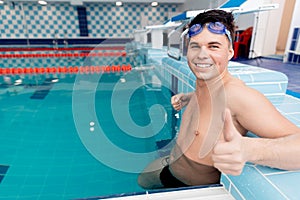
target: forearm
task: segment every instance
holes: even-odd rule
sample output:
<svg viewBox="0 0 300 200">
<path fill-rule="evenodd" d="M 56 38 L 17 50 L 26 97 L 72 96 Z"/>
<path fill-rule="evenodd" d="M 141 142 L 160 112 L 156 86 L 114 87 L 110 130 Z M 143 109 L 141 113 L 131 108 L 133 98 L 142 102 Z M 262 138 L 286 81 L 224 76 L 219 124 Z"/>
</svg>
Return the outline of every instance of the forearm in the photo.
<svg viewBox="0 0 300 200">
<path fill-rule="evenodd" d="M 253 163 L 272 167 L 287 170 L 293 170 L 300 169 L 300 134 L 295 134 L 284 137 L 275 139 L 257 138 L 244 138 L 245 143 L 243 145 L 246 150 L 246 160 Z"/>
</svg>

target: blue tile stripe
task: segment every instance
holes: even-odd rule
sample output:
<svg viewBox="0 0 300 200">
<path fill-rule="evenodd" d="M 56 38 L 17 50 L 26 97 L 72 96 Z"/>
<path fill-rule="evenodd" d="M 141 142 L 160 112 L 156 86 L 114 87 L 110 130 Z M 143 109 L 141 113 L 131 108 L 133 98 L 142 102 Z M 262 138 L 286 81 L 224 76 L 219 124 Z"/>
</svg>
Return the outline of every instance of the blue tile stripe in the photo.
<svg viewBox="0 0 300 200">
<path fill-rule="evenodd" d="M 0 183 L 1 183 L 3 179 L 9 168 L 9 166 L 5 165 L 0 165 Z"/>
<path fill-rule="evenodd" d="M 30 99 L 37 99 L 42 100 L 47 96 L 49 92 L 52 88 L 54 83 L 52 82 L 53 78 L 47 78 L 42 84 L 38 86 L 38 87 L 30 97 Z"/>
<path fill-rule="evenodd" d="M 229 0 L 229 1 L 222 5 L 221 8 L 224 8 L 237 7 L 241 6 L 245 1 L 246 3 L 246 0 Z"/>
<path fill-rule="evenodd" d="M 176 21 L 186 20 L 187 19 L 186 14 L 186 12 L 182 13 L 171 18 L 171 21 L 175 22 Z"/>
<path fill-rule="evenodd" d="M 86 8 L 84 7 L 77 7 L 78 21 L 79 22 L 80 36 L 88 36 L 88 30 L 87 21 Z"/>
<path fill-rule="evenodd" d="M 300 93 L 292 91 L 293 90 L 287 90 L 286 93 L 287 94 L 300 99 Z"/>
</svg>

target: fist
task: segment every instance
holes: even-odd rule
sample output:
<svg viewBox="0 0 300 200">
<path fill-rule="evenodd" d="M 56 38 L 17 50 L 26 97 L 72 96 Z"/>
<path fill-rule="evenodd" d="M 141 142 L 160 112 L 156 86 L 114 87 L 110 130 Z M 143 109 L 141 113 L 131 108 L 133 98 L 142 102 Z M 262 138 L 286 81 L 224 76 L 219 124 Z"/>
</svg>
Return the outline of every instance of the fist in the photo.
<svg viewBox="0 0 300 200">
<path fill-rule="evenodd" d="M 245 155 L 243 147 L 243 136 L 239 133 L 235 127 L 232 119 L 230 110 L 225 108 L 224 115 L 223 138 L 219 139 L 213 149 L 212 155 L 212 159 L 214 164 L 214 167 L 218 169 L 222 172 L 226 174 L 235 175 L 240 175 L 246 162 Z"/>
<path fill-rule="evenodd" d="M 187 94 L 180 93 L 180 94 L 175 95 L 171 97 L 171 103 L 173 107 L 176 111 L 179 111 L 189 103 L 191 93 Z"/>
</svg>

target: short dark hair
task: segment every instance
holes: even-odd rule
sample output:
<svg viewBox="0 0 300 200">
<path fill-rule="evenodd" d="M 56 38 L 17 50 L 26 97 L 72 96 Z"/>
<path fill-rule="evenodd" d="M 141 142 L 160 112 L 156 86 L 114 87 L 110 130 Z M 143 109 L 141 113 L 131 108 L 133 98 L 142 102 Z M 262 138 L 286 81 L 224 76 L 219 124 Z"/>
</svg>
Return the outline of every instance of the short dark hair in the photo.
<svg viewBox="0 0 300 200">
<path fill-rule="evenodd" d="M 192 20 L 189 25 L 189 28 L 195 24 L 199 24 L 203 25 L 210 22 L 220 22 L 225 25 L 226 29 L 230 32 L 232 41 L 234 41 L 235 33 L 235 28 L 234 17 L 232 13 L 231 12 L 227 12 L 223 10 L 217 9 L 213 9 L 215 10 L 208 10 L 199 14 L 194 18 Z"/>
</svg>

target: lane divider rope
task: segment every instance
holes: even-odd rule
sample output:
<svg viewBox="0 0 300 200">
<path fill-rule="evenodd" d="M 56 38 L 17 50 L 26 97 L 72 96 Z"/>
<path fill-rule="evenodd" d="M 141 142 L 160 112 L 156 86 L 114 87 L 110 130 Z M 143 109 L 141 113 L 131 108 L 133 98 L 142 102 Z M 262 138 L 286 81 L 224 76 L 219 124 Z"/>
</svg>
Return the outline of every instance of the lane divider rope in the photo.
<svg viewBox="0 0 300 200">
<path fill-rule="evenodd" d="M 68 67 L 64 66 L 65 67 L 40 67 L 30 68 L 32 67 L 23 68 L 19 67 L 15 68 L 0 68 L 0 75 L 11 75 L 32 74 L 42 74 L 69 73 L 78 73 L 85 74 L 102 73 L 106 73 L 125 72 L 133 70 L 130 64 L 127 65 L 123 65 L 103 66 L 76 66 L 72 67 L 72 66 Z"/>
<path fill-rule="evenodd" d="M 50 53 L 32 54 L 0 54 L 0 58 L 43 58 L 47 57 L 51 58 L 56 57 L 120 57 L 118 56 L 124 57 L 126 56 L 126 52 L 100 52 L 96 53 L 54 53 L 48 54 Z"/>
<path fill-rule="evenodd" d="M 104 46 L 102 47 L 4 47 L 0 48 L 0 52 L 19 51 L 54 51 L 52 50 L 59 51 L 83 51 L 102 50 L 123 50 L 126 48 L 123 46 L 110 46 L 104 47 Z"/>
</svg>

